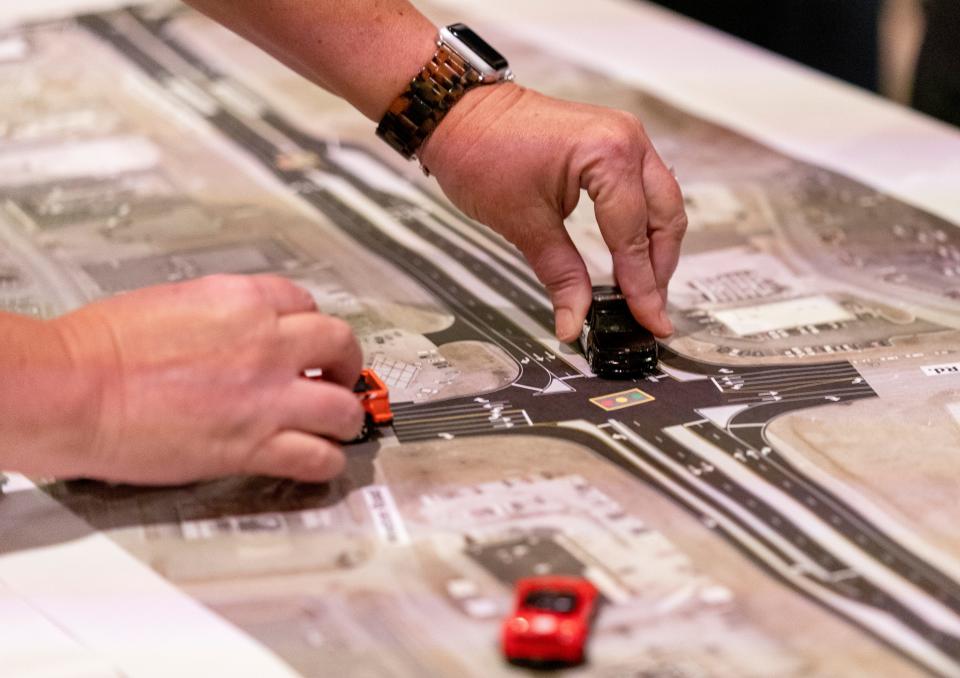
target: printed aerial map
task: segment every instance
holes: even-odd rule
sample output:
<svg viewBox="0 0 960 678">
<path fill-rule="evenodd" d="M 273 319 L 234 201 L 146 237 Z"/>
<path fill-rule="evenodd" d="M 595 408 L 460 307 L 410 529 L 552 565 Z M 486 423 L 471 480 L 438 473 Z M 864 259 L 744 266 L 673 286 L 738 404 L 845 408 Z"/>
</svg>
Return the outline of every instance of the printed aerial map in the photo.
<svg viewBox="0 0 960 678">
<path fill-rule="evenodd" d="M 557 343 L 547 296 L 514 247 L 454 210 L 431 182 L 375 138 L 371 122 L 213 23 L 175 4 L 162 4 L 30 26 L 0 36 L 0 308 L 44 318 L 64 313 L 90 300 L 145 286 L 218 273 L 283 274 L 312 291 L 322 311 L 348 320 L 390 391 L 396 422 L 348 451 L 348 471 L 330 484 L 310 485 L 259 478 L 235 478 L 178 488 L 138 488 L 83 481 L 47 483 L 45 491 L 172 583 L 261 644 L 302 676 L 507 676 L 526 672 L 503 662 L 498 633 L 517 578 L 546 573 L 583 574 L 602 592 L 587 662 L 569 675 L 669 677 L 960 675 L 960 228 L 843 176 L 802 163 L 599 74 L 557 63 L 489 26 L 475 26 L 509 57 L 519 80 L 554 95 L 632 110 L 683 185 L 691 224 L 669 302 L 678 333 L 663 345 L 657 373 L 633 382 L 598 380 L 576 348 Z M 568 223 L 597 283 L 610 283 L 609 257 L 585 199 Z"/>
</svg>

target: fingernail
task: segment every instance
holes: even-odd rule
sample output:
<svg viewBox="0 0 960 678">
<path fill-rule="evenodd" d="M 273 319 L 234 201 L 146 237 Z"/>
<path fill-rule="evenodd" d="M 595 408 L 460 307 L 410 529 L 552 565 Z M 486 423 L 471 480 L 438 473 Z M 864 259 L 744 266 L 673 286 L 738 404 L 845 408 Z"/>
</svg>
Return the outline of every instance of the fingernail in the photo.
<svg viewBox="0 0 960 678">
<path fill-rule="evenodd" d="M 666 330 L 668 335 L 673 334 L 675 330 L 673 324 L 670 319 L 665 309 L 661 309 L 659 316 L 659 320 L 661 324 Z"/>
<path fill-rule="evenodd" d="M 576 334 L 575 321 L 572 311 L 566 308 L 557 309 L 556 316 L 556 337 L 562 341 L 569 341 L 568 337 L 572 337 Z"/>
</svg>

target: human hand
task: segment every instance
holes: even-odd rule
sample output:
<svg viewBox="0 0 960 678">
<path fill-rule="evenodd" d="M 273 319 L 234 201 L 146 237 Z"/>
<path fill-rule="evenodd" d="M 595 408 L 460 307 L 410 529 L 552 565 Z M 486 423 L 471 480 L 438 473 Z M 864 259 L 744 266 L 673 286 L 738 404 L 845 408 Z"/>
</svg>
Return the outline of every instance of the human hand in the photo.
<svg viewBox="0 0 960 678">
<path fill-rule="evenodd" d="M 557 337 L 566 343 L 577 338 L 591 301 L 591 283 L 583 261 L 565 229 L 563 221 L 577 205 L 582 187 L 594 202 L 597 221 L 612 256 L 615 277 L 637 321 L 662 338 L 674 331 L 666 312 L 667 286 L 677 264 L 687 222 L 679 186 L 656 152 L 638 119 L 624 112 L 557 100 L 509 83 L 472 89 L 451 111 L 423 147 L 421 157 L 448 197 L 465 213 L 497 231 L 520 249 L 549 293 L 555 312 Z"/>
<path fill-rule="evenodd" d="M 232 474 L 260 474 L 320 482 L 340 473 L 345 459 L 336 440 L 351 440 L 360 432 L 364 414 L 352 389 L 359 375 L 363 356 L 348 324 L 319 314 L 309 293 L 283 278 L 271 276 L 213 276 L 184 283 L 148 288 L 100 301 L 51 322 L 64 339 L 77 375 L 93 384 L 87 449 L 61 450 L 46 462 L 52 474 L 149 484 L 178 483 Z M 300 375 L 306 368 L 322 368 L 322 380 L 308 380 Z"/>
</svg>

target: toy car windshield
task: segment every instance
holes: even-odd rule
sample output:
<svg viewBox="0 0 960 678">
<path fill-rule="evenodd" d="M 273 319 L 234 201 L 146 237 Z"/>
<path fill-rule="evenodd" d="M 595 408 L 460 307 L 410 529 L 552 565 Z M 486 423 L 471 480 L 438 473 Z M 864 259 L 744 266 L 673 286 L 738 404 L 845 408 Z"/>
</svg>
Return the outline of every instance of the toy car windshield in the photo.
<svg viewBox="0 0 960 678">
<path fill-rule="evenodd" d="M 577 598 L 573 593 L 545 590 L 538 590 L 530 593 L 526 596 L 523 602 L 523 606 L 528 608 L 552 612 L 565 614 L 573 612 L 577 606 Z"/>
<path fill-rule="evenodd" d="M 614 334 L 626 334 L 644 332 L 644 330 L 632 317 L 617 313 L 607 313 L 601 312 L 598 316 L 598 330 L 602 332 Z"/>
<path fill-rule="evenodd" d="M 352 391 L 356 394 L 365 393 L 371 390 L 371 386 L 366 379 L 365 375 L 361 374 L 356 383 Z"/>
</svg>

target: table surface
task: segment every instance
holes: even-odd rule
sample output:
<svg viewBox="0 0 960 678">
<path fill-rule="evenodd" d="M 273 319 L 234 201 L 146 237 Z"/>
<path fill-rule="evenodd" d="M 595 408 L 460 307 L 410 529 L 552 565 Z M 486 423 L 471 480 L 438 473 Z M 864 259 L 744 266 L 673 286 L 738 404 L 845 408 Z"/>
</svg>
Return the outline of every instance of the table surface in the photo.
<svg viewBox="0 0 960 678">
<path fill-rule="evenodd" d="M 795 157 L 841 172 L 954 222 L 960 222 L 960 131 L 647 4 L 609 0 L 435 0 L 436 4 L 463 11 L 464 18 L 494 23 L 531 43 L 646 89 L 682 108 L 743 133 Z M 225 675 L 289 675 L 291 670 L 234 628 L 179 591 L 102 535 L 94 534 L 75 540 L 0 557 L 0 656 L 22 659 L 17 675 L 101 675 L 119 664 L 132 675 L 173 675 L 176 671 Z M 30 3 L 0 4 L 0 25 L 130 3 L 112 0 L 40 0 Z M 166 665 L 138 656 L 137 649 L 151 639 L 138 635 L 140 626 L 124 621 L 148 618 L 157 634 L 176 629 Z M 83 573 L 83 595 L 78 597 L 66 570 Z M 63 529 L 70 529 L 71 516 L 61 516 L 53 500 L 46 500 Z M 10 490 L 30 487 L 26 480 L 14 476 Z M 222 654 L 224 643 L 236 649 L 228 657 Z M 56 619 L 41 610 L 59 609 Z"/>
</svg>

